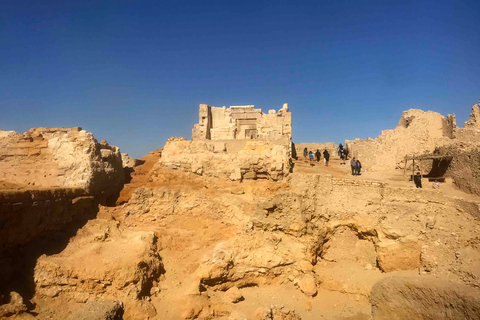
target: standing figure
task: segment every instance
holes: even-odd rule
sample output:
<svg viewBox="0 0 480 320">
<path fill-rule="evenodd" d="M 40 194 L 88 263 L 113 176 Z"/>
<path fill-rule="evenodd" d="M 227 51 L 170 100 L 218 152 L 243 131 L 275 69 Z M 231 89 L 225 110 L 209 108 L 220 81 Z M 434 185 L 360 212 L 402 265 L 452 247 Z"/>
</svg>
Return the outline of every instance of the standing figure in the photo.
<svg viewBox="0 0 480 320">
<path fill-rule="evenodd" d="M 345 160 L 348 160 L 349 149 L 346 147 L 344 148 Z"/>
<path fill-rule="evenodd" d="M 357 158 L 356 165 L 356 174 L 359 175 L 361 174 L 361 170 L 362 166 L 360 161 Z"/>
<path fill-rule="evenodd" d="M 344 148 L 342 144 L 340 143 L 337 149 L 338 155 L 340 158 L 343 152 L 343 148 Z"/>
<path fill-rule="evenodd" d="M 312 151 L 309 152 L 309 157 L 310 165 L 313 166 L 314 166 L 314 155 Z"/>
<path fill-rule="evenodd" d="M 356 161 L 354 156 L 350 162 L 351 165 L 351 169 L 352 175 L 356 175 Z"/>
<path fill-rule="evenodd" d="M 328 151 L 327 150 L 326 148 L 323 153 L 324 157 L 324 160 L 325 166 L 329 167 L 328 166 L 329 162 L 329 158 L 330 156 Z"/>
<path fill-rule="evenodd" d="M 321 153 L 320 152 L 318 148 L 315 154 L 315 158 L 316 156 L 317 164 L 319 162 L 321 157 Z"/>
<path fill-rule="evenodd" d="M 422 180 L 421 182 L 422 176 L 421 178 L 420 172 L 417 172 L 417 173 L 413 178 L 416 188 L 422 188 Z"/>
<path fill-rule="evenodd" d="M 303 156 L 305 161 L 307 161 L 308 153 L 308 149 L 305 147 L 303 151 Z"/>
</svg>

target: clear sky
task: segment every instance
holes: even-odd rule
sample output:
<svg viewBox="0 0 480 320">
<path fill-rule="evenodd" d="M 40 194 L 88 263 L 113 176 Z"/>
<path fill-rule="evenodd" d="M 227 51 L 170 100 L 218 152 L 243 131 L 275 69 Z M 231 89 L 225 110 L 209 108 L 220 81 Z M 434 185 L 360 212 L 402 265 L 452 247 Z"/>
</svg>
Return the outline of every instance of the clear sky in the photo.
<svg viewBox="0 0 480 320">
<path fill-rule="evenodd" d="M 468 119 L 471 107 L 480 97 L 480 1 L 421 1 L 333 1 L 226 1 L 173 0 L 151 1 L 16 1 L 0 1 L 0 129 L 25 132 L 31 127 L 67 127 L 80 126 L 135 157 L 139 157 L 164 145 L 169 136 L 191 137 L 191 129 L 198 119 L 198 104 L 203 103 L 218 106 L 253 104 L 267 111 L 288 102 L 293 115 L 293 142 L 341 142 L 345 139 L 376 137 L 382 130 L 395 128 L 403 109 L 416 108 L 456 114 L 458 126 Z"/>
</svg>

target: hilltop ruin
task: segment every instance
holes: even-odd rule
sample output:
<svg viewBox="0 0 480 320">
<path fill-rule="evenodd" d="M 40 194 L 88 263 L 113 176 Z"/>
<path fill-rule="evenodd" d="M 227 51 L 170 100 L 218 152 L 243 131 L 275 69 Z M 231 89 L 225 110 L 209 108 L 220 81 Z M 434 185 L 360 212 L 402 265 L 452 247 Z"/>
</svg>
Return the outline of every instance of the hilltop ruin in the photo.
<svg viewBox="0 0 480 320">
<path fill-rule="evenodd" d="M 348 166 L 339 164 L 334 143 L 298 144 L 297 149 L 328 149 L 332 155 L 330 167 L 293 159 L 291 115 L 286 104 L 277 112 L 265 114 L 251 106 L 223 108 L 199 105 L 199 123 L 192 129 L 192 140 L 171 137 L 164 146 L 136 161 L 105 141 L 99 142 L 91 134 L 79 128 L 34 128 L 23 134 L 0 130 L 0 318 L 23 319 L 131 319 L 135 320 L 220 319 L 286 320 L 347 319 L 378 320 L 403 319 L 480 319 L 480 198 L 476 195 L 479 185 L 478 118 L 475 105 L 466 128 L 457 128 L 453 114 L 446 117 L 432 111 L 410 110 L 404 112 L 396 129 L 384 131 L 378 139 L 347 141 L 348 145 L 370 171 L 360 176 L 350 176 Z M 402 164 L 408 154 L 426 152 L 451 155 L 447 173 L 459 187 L 445 183 L 437 190 L 428 185 L 418 190 L 406 178 L 388 175 Z"/>
<path fill-rule="evenodd" d="M 229 108 L 218 108 L 203 104 L 199 105 L 199 123 L 194 125 L 191 142 L 181 138 L 172 138 L 168 140 L 163 152 L 161 162 L 165 167 L 203 175 L 228 178 L 232 180 L 255 179 L 266 179 L 279 180 L 288 175 L 291 169 L 292 142 L 291 119 L 291 114 L 286 103 L 278 112 L 271 110 L 266 114 L 262 113 L 261 109 L 255 109 L 253 105 L 249 106 L 233 106 Z"/>
</svg>

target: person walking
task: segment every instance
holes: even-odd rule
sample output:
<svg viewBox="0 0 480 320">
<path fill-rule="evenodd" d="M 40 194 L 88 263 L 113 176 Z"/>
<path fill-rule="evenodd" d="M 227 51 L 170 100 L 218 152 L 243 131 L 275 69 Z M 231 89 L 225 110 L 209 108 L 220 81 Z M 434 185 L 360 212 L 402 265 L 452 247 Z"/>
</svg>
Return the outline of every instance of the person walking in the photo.
<svg viewBox="0 0 480 320">
<path fill-rule="evenodd" d="M 343 152 L 343 145 L 340 143 L 337 149 L 338 155 L 340 158 Z"/>
<path fill-rule="evenodd" d="M 329 167 L 328 166 L 329 162 L 329 158 L 330 156 L 328 151 L 327 150 L 326 148 L 323 153 L 324 157 L 324 160 L 325 166 Z"/>
<path fill-rule="evenodd" d="M 309 161 L 311 166 L 314 166 L 314 155 L 312 151 L 310 151 L 309 154 Z"/>
<path fill-rule="evenodd" d="M 357 158 L 356 165 L 356 174 L 359 175 L 361 174 L 361 170 L 362 166 L 360 161 Z"/>
<path fill-rule="evenodd" d="M 318 163 L 319 162 L 321 157 L 321 154 L 318 148 L 315 154 L 317 162 Z"/>
<path fill-rule="evenodd" d="M 308 153 L 308 149 L 305 147 L 303 151 L 303 156 L 305 161 L 307 161 Z"/>
<path fill-rule="evenodd" d="M 421 178 L 420 172 L 417 172 L 417 173 L 413 178 L 416 188 L 422 188 L 422 180 L 421 182 L 422 176 Z"/>
<path fill-rule="evenodd" d="M 356 161 L 354 156 L 350 162 L 351 165 L 351 169 L 352 175 L 356 175 Z"/>
</svg>

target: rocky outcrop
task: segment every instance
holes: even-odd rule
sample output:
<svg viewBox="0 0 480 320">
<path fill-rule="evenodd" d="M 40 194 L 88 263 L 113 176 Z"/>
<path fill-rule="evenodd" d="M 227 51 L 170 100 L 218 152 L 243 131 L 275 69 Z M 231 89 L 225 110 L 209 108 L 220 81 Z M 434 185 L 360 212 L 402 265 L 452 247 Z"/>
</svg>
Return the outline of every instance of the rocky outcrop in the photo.
<svg viewBox="0 0 480 320">
<path fill-rule="evenodd" d="M 0 180 L 7 181 L 14 186 L 22 188 L 80 188 L 85 190 L 88 194 L 102 196 L 106 199 L 117 196 L 123 185 L 124 177 L 121 154 L 118 148 L 110 145 L 104 141 L 98 143 L 90 133 L 77 127 L 69 129 L 63 128 L 33 128 L 23 134 L 10 131 L 0 131 Z"/>
<path fill-rule="evenodd" d="M 141 231 L 135 232 L 119 230 L 117 222 L 108 222 L 104 220 L 95 220 L 90 222 L 77 233 L 77 237 L 59 254 L 47 256 L 43 255 L 38 259 L 34 275 L 37 296 L 54 297 L 61 295 L 68 296 L 79 302 L 85 302 L 89 297 L 111 294 L 137 299 L 150 294 L 150 290 L 153 284 L 163 272 L 163 265 L 157 250 L 157 237 L 151 232 Z"/>
<path fill-rule="evenodd" d="M 206 176 L 219 177 L 233 180 L 252 179 L 265 179 L 280 180 L 289 174 L 291 167 L 290 153 L 291 143 L 287 136 L 276 141 L 264 140 L 225 140 L 221 141 L 203 140 L 188 141 L 184 139 L 169 139 L 162 153 L 160 164 L 170 169 L 180 170 Z"/>
<path fill-rule="evenodd" d="M 480 319 L 480 298 L 479 291 L 464 285 L 445 281 L 432 277 L 422 276 L 420 277 L 390 277 L 379 281 L 373 288 L 370 297 L 373 319 L 377 320 L 424 319 Z"/>
<path fill-rule="evenodd" d="M 7 318 L 7 317 L 24 313 L 28 311 L 28 309 L 24 303 L 23 298 L 16 292 L 10 292 L 9 297 L 5 297 L 0 296 L 0 317 L 3 318 Z"/>
</svg>

